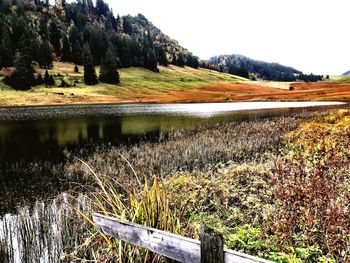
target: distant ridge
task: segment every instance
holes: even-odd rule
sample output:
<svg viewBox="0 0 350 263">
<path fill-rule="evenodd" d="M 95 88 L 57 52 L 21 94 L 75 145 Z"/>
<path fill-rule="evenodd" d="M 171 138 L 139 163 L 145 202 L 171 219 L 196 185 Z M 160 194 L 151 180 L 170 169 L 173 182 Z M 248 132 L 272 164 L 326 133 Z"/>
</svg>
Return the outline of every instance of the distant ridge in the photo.
<svg viewBox="0 0 350 263">
<path fill-rule="evenodd" d="M 347 71 L 341 75 L 345 76 L 350 76 L 350 70 L 348 71 Z"/>
<path fill-rule="evenodd" d="M 283 81 L 294 81 L 298 80 L 311 81 L 315 81 L 322 80 L 323 76 L 310 74 L 311 75 L 306 75 L 301 71 L 288 66 L 285 66 L 278 63 L 270 63 L 262 61 L 252 59 L 248 57 L 241 55 L 234 54 L 230 55 L 222 55 L 213 57 L 208 60 L 209 64 L 221 71 L 226 72 L 248 78 L 255 80 L 256 79 L 268 80 Z"/>
</svg>

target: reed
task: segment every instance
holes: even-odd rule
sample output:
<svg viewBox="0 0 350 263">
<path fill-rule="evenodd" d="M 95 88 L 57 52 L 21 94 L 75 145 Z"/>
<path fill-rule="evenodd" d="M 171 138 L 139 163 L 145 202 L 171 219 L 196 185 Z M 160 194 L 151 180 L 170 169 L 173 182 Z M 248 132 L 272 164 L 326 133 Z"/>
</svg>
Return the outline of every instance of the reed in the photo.
<svg viewBox="0 0 350 263">
<path fill-rule="evenodd" d="M 190 228 L 189 219 L 184 217 L 184 212 L 186 209 L 186 204 L 182 205 L 178 208 L 172 207 L 166 190 L 155 176 L 149 184 L 146 178 L 143 185 L 134 170 L 133 175 L 137 184 L 132 185 L 122 182 L 115 177 L 109 177 L 98 175 L 87 163 L 80 161 L 89 171 L 97 187 L 96 191 L 89 193 L 92 203 L 92 211 L 98 211 L 106 215 L 131 222 L 177 234 L 184 236 L 188 236 L 191 230 Z M 104 261 L 127 262 L 159 262 L 163 260 L 160 256 L 146 250 L 107 236 L 103 234 L 97 235 L 94 233 L 86 239 L 85 245 L 78 247 L 76 251 L 70 255 L 70 259 L 78 260 L 79 255 L 84 255 L 88 251 L 95 256 L 93 260 L 100 261 L 102 258 Z M 85 219 L 93 225 L 91 221 L 91 213 L 87 213 L 79 212 Z"/>
</svg>

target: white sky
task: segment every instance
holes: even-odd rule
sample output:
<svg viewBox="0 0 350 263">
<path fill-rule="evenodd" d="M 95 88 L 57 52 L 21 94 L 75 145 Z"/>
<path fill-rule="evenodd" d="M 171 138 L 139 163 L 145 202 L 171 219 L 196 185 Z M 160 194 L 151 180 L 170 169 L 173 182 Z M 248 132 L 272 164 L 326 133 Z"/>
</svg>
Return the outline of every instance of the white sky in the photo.
<svg viewBox="0 0 350 263">
<path fill-rule="evenodd" d="M 203 59 L 207 59 L 212 56 L 222 54 L 241 54 L 256 59 L 272 62 L 276 62 L 302 70 L 306 73 L 327 74 L 341 74 L 350 69 L 350 0 L 344 0 L 213 0 L 146 0 L 105 0 L 113 9 L 114 13 L 123 15 L 128 14 L 135 15 L 142 12 L 152 23 L 193 53 Z"/>
</svg>

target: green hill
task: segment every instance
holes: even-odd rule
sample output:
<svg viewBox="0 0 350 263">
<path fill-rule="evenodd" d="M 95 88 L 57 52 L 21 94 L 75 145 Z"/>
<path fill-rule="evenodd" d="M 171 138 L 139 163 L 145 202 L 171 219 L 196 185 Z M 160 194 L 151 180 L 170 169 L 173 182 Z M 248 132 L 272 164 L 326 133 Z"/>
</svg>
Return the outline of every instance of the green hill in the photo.
<svg viewBox="0 0 350 263">
<path fill-rule="evenodd" d="M 83 83 L 83 66 L 78 66 L 79 73 L 74 72 L 74 64 L 65 62 L 53 62 L 53 68 L 48 71 L 54 76 L 55 85 L 47 88 L 44 84 L 35 86 L 29 91 L 17 91 L 0 81 L 0 106 L 41 105 L 66 104 L 112 103 L 127 102 L 139 102 L 146 98 L 146 103 L 149 96 L 161 96 L 173 91 L 186 91 L 197 88 L 211 83 L 215 84 L 241 82 L 246 80 L 246 79 L 228 74 L 202 68 L 196 69 L 189 67 L 180 67 L 172 65 L 166 66 L 159 66 L 159 72 L 153 72 L 140 67 L 136 67 L 124 68 L 119 70 L 121 81 L 119 85 L 112 85 L 103 83 L 93 86 L 88 86 Z M 75 86 L 69 87 L 58 87 L 63 79 L 71 83 L 76 82 Z M 9 74 L 13 69 L 3 69 L 0 74 Z M 36 66 L 37 73 L 43 74 L 45 70 Z M 99 71 L 99 67 L 95 68 Z"/>
<path fill-rule="evenodd" d="M 168 36 L 163 33 L 142 15 L 132 16 L 119 16 L 115 17 L 113 12 L 103 0 L 97 0 L 95 4 L 90 0 L 79 0 L 75 2 L 56 0 L 54 5 L 50 5 L 48 1 L 37 0 L 33 1 L 23 0 L 0 0 L 0 69 L 14 66 L 19 68 L 14 77 L 6 79 L 8 84 L 18 89 L 28 89 L 37 84 L 38 75 L 33 75 L 31 63 L 37 64 L 42 68 L 51 69 L 53 61 L 64 62 L 69 62 L 79 65 L 89 65 L 93 75 L 93 66 L 98 66 L 107 61 L 106 57 L 108 52 L 108 65 L 104 66 L 115 73 L 118 68 L 142 67 L 155 72 L 158 72 L 158 65 L 166 66 L 172 64 L 183 67 L 187 66 L 195 68 L 199 67 L 199 59 Z"/>
<path fill-rule="evenodd" d="M 304 74 L 299 70 L 295 69 L 291 67 L 285 66 L 278 63 L 270 63 L 262 61 L 252 59 L 242 55 L 237 55 L 222 55 L 210 58 L 208 61 L 208 63 L 218 70 L 231 73 L 232 74 L 243 76 L 247 78 L 256 79 L 268 80 L 281 81 L 294 81 L 298 80 L 307 81 L 317 81 L 322 80 L 323 76 L 316 75 L 312 74 L 308 75 Z"/>
</svg>

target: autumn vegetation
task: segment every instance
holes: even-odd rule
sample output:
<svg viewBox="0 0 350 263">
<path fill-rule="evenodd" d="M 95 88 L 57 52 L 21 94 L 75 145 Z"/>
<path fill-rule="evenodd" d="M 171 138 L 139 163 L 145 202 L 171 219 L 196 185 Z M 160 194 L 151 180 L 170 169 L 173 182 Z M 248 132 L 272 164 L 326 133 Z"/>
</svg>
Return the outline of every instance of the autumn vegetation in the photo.
<svg viewBox="0 0 350 263">
<path fill-rule="evenodd" d="M 91 211 L 100 211 L 109 215 L 191 237 L 197 239 L 200 222 L 204 222 L 224 233 L 226 247 L 279 262 L 346 262 L 349 257 L 349 216 L 348 208 L 349 196 L 348 159 L 350 116 L 349 110 L 337 110 L 331 112 L 305 113 L 267 119 L 226 124 L 170 133 L 168 138 L 154 143 L 141 143 L 133 146 L 113 148 L 107 147 L 98 149 L 87 158 L 85 163 L 71 157 L 65 168 L 66 174 L 72 177 L 76 176 L 97 186 L 92 193 L 95 206 Z M 97 254 L 127 261 L 124 255 L 131 252 L 139 260 L 150 259 L 161 260 L 157 256 L 114 239 L 95 236 L 95 246 L 88 246 L 76 252 L 75 256 L 81 255 L 86 250 L 94 250 Z M 164 227 L 161 222 L 169 221 Z M 168 216 L 174 215 L 177 220 Z"/>
</svg>

